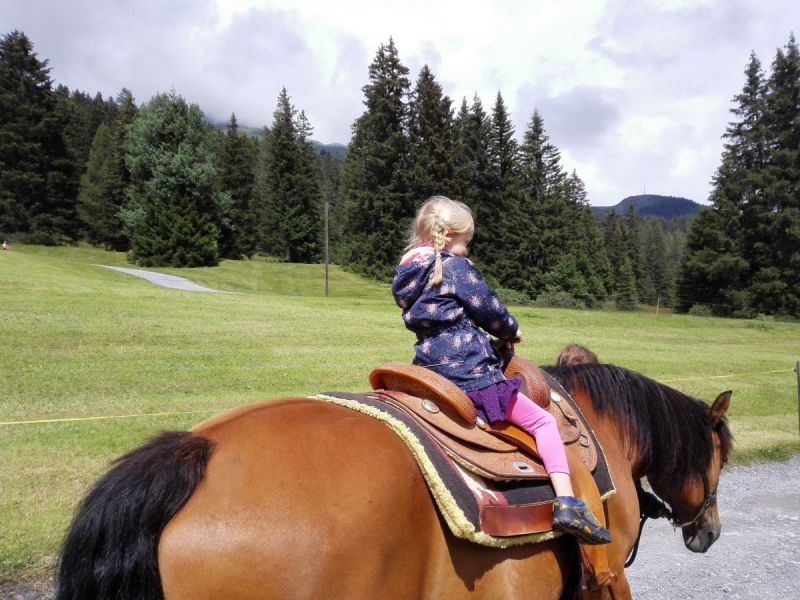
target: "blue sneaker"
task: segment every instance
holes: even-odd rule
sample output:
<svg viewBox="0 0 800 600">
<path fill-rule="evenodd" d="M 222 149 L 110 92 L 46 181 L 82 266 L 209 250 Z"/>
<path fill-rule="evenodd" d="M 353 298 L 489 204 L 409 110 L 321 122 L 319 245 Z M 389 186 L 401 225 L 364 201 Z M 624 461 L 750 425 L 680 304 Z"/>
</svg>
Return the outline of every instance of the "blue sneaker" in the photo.
<svg viewBox="0 0 800 600">
<path fill-rule="evenodd" d="M 585 544 L 605 544 L 612 541 L 611 534 L 599 522 L 583 501 L 571 496 L 559 496 L 554 499 L 553 506 L 553 519 L 552 524 L 553 530 L 564 532 L 574 536 L 581 542 Z"/>
</svg>

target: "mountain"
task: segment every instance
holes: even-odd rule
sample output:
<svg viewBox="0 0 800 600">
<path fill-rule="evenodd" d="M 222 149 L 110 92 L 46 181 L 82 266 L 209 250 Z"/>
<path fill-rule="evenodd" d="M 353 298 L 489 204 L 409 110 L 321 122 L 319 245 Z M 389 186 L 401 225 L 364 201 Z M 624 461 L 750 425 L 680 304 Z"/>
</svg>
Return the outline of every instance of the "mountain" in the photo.
<svg viewBox="0 0 800 600">
<path fill-rule="evenodd" d="M 324 144 L 315 140 L 309 140 L 318 155 L 329 154 L 338 159 L 344 159 L 347 152 L 347 145 L 339 143 Z M 264 134 L 265 129 L 239 124 L 239 131 L 257 139 L 261 140 Z M 208 121 L 210 125 L 216 129 L 224 131 L 227 129 L 227 123 Z"/>
<path fill-rule="evenodd" d="M 639 217 L 657 216 L 668 220 L 687 215 L 695 215 L 703 206 L 687 198 L 647 194 L 627 197 L 614 206 L 592 207 L 594 214 L 599 217 L 606 217 L 612 210 L 619 215 L 625 214 L 628 210 L 629 206 L 633 205 Z"/>
</svg>

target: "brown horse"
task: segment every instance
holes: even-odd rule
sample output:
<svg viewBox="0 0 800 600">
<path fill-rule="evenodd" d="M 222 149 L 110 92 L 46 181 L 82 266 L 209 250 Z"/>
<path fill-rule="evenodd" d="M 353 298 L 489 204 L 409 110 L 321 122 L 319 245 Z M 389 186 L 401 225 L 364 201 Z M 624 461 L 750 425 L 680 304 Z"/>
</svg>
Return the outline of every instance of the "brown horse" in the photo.
<svg viewBox="0 0 800 600">
<path fill-rule="evenodd" d="M 77 513 L 61 554 L 57 592 L 58 600 L 96 598 L 238 599 L 291 598 L 559 598 L 574 579 L 576 548 L 574 540 L 564 536 L 544 543 L 499 549 L 483 547 L 454 537 L 437 511 L 414 459 L 397 436 L 382 423 L 346 408 L 305 398 L 291 398 L 244 407 L 215 417 L 187 432 L 163 434 L 122 458 L 90 491 Z M 610 567 L 619 575 L 611 587 L 597 593 L 615 598 L 631 597 L 623 565 L 637 537 L 639 510 L 634 482 L 646 475 L 654 491 L 667 501 L 682 526 L 685 545 L 695 552 L 705 552 L 720 534 L 719 520 L 714 499 L 720 471 L 732 447 L 725 416 L 731 392 L 722 393 L 711 406 L 638 374 L 611 365 L 579 365 L 546 368 L 573 394 L 606 453 L 617 491 L 606 503 L 606 520 L 615 540 L 608 546 Z"/>
</svg>

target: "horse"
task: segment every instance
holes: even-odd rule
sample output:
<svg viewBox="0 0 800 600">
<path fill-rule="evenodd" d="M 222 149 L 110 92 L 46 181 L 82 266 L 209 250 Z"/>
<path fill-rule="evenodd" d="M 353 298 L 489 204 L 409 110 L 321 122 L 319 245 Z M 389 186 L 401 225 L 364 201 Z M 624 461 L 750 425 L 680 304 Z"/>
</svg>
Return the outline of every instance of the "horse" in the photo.
<svg viewBox="0 0 800 600">
<path fill-rule="evenodd" d="M 56 600 L 131 598 L 139 600 L 313 598 L 561 598 L 575 594 L 577 560 L 576 540 L 565 536 L 535 544 L 490 549 L 453 536 L 437 510 L 418 467 L 407 448 L 388 427 L 364 414 L 309 398 L 295 397 L 256 403 L 217 415 L 185 432 L 165 432 L 122 457 L 94 485 L 77 510 L 59 556 Z M 623 566 L 637 539 L 640 515 L 636 487 L 642 476 L 670 507 L 688 550 L 705 553 L 721 533 L 715 497 L 720 474 L 733 446 L 726 418 L 731 392 L 722 392 L 710 406 L 641 374 L 605 363 L 544 367 L 572 394 L 603 448 L 617 489 L 605 503 L 605 520 L 614 540 L 607 546 L 609 567 L 617 574 L 610 586 L 590 592 L 596 597 L 631 598 Z"/>
</svg>

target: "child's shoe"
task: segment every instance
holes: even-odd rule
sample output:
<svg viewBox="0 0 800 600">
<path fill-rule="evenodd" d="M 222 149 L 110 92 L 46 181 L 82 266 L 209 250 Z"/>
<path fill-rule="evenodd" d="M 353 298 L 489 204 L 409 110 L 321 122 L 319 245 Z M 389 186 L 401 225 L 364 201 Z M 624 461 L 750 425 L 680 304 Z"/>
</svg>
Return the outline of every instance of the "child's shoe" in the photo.
<svg viewBox="0 0 800 600">
<path fill-rule="evenodd" d="M 580 542 L 587 544 L 605 544 L 611 542 L 612 538 L 608 530 L 603 527 L 583 501 L 571 496 L 559 496 L 554 499 L 553 506 L 553 519 L 552 523 L 553 529 L 574 535 Z"/>
</svg>

